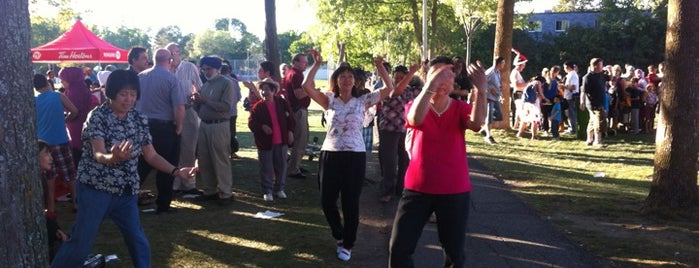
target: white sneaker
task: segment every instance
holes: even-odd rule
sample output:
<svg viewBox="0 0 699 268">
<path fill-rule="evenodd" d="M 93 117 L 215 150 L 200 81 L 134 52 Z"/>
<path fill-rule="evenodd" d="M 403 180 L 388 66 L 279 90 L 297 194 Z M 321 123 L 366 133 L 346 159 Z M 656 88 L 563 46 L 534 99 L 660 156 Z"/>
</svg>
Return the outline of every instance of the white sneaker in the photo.
<svg viewBox="0 0 699 268">
<path fill-rule="evenodd" d="M 265 193 L 263 197 L 265 201 L 273 201 L 273 195 L 270 193 L 266 194 Z"/>
<path fill-rule="evenodd" d="M 277 197 L 278 197 L 282 199 L 286 199 L 287 197 L 287 196 L 283 190 L 281 191 L 276 192 Z"/>
<path fill-rule="evenodd" d="M 343 248 L 343 240 L 337 240 L 336 245 L 336 253 L 338 253 L 339 254 Z"/>
<path fill-rule="evenodd" d="M 339 259 L 343 261 L 349 261 L 351 257 L 351 249 L 347 249 L 343 247 L 343 248 L 340 249 L 340 251 L 337 256 L 338 258 Z"/>
</svg>

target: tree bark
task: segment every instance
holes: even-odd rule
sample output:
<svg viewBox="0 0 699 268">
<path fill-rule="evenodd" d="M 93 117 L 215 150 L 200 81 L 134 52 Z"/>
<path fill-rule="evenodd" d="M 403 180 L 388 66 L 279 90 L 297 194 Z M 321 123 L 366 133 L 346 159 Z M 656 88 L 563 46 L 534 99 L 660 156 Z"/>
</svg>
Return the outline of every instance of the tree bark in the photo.
<svg viewBox="0 0 699 268">
<path fill-rule="evenodd" d="M 0 267 L 48 267 L 48 251 L 43 199 L 43 190 L 39 174 L 38 163 L 35 102 L 33 96 L 31 77 L 32 72 L 30 60 L 30 24 L 27 0 L 6 0 L 0 13 L 0 45 L 3 49 L 3 56 L 0 62 L 0 217 L 2 221 L 0 228 L 0 240 L 3 244 L 0 248 Z"/>
<path fill-rule="evenodd" d="M 699 150 L 699 90 L 699 78 L 696 74 L 699 70 L 699 51 L 695 48 L 699 41 L 699 16 L 699 1 L 670 0 L 668 6 L 668 16 L 666 42 L 667 70 L 663 79 L 663 89 L 661 97 L 659 122 L 656 137 L 656 149 L 655 153 L 653 178 L 649 194 L 646 200 L 646 209 L 653 211 L 684 209 L 690 208 L 697 205 L 699 200 L 697 186 L 697 154 Z"/>
<path fill-rule="evenodd" d="M 266 59 L 274 64 L 274 66 L 280 66 L 280 53 L 278 36 L 277 32 L 276 17 L 276 4 L 275 0 L 265 0 L 265 13 L 266 17 L 265 30 L 265 53 Z M 278 72 L 273 72 L 273 79 L 281 84 L 281 74 Z"/>
<path fill-rule="evenodd" d="M 419 51 L 423 50 L 422 49 L 423 42 L 422 37 L 422 26 L 419 14 L 420 14 L 420 10 L 418 8 L 417 0 L 412 0 L 410 1 L 411 13 L 411 21 L 413 26 L 414 32 L 415 41 Z"/>
<path fill-rule="evenodd" d="M 503 98 L 502 107 L 503 120 L 493 124 L 493 128 L 500 129 L 507 129 L 510 127 L 509 123 L 510 121 L 508 117 L 510 113 L 511 92 L 510 87 L 510 71 L 512 68 L 512 58 L 511 54 L 513 27 L 514 8 L 515 0 L 498 0 L 498 7 L 496 28 L 495 37 L 495 43 L 494 54 L 503 57 L 505 60 L 505 67 L 501 72 L 501 86 Z"/>
</svg>

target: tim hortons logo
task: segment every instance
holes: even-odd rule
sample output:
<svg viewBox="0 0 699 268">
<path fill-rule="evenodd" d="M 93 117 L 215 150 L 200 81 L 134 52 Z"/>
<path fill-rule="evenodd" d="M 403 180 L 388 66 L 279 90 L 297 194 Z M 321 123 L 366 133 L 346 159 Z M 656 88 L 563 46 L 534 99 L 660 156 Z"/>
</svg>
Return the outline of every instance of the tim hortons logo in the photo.
<svg viewBox="0 0 699 268">
<path fill-rule="evenodd" d="M 92 55 L 81 52 L 78 53 L 73 51 L 69 53 L 64 51 L 60 51 L 59 53 L 58 51 L 58 59 L 61 60 L 75 60 L 88 59 L 92 59 Z"/>
</svg>

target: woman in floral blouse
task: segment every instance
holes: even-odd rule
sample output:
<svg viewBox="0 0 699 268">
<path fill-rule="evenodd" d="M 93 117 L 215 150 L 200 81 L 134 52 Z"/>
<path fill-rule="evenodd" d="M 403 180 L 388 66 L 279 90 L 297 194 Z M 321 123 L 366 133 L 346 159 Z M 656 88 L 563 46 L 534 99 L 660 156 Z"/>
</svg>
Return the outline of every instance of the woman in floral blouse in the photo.
<svg viewBox="0 0 699 268">
<path fill-rule="evenodd" d="M 334 71 L 329 82 L 329 92 L 321 92 L 315 89 L 314 77 L 322 62 L 322 57 L 318 51 L 309 48 L 309 53 L 314 57 L 314 63 L 305 80 L 303 86 L 304 92 L 323 108 L 328 124 L 327 134 L 322 146 L 319 161 L 319 182 L 321 190 L 321 205 L 327 221 L 336 240 L 338 258 L 347 262 L 351 256 L 351 250 L 354 246 L 359 219 L 359 200 L 366 167 L 366 160 L 365 147 L 362 136 L 363 120 L 366 107 L 376 104 L 391 93 L 394 88 L 387 71 L 383 66 L 383 59 L 379 56 L 373 61 L 385 86 L 378 90 L 360 96 L 360 88 L 355 87 L 355 78 L 352 67 L 343 66 Z M 341 197 L 344 225 L 341 220 L 337 205 L 337 197 Z"/>
<path fill-rule="evenodd" d="M 134 267 L 151 267 L 149 243 L 140 224 L 137 197 L 140 187 L 140 181 L 137 171 L 138 155 L 143 155 L 146 161 L 158 170 L 188 179 L 194 175 L 196 168 L 189 167 L 185 168 L 175 167 L 155 152 L 145 116 L 132 108 L 140 95 L 139 79 L 135 73 L 125 70 L 116 70 L 107 79 L 106 94 L 109 100 L 89 113 L 82 132 L 83 155 L 78 167 L 77 197 L 79 208 L 70 238 L 62 245 L 52 263 L 52 267 L 81 267 L 91 250 L 96 238 L 99 226 L 105 218 L 111 218 L 120 229 L 128 246 Z"/>
</svg>

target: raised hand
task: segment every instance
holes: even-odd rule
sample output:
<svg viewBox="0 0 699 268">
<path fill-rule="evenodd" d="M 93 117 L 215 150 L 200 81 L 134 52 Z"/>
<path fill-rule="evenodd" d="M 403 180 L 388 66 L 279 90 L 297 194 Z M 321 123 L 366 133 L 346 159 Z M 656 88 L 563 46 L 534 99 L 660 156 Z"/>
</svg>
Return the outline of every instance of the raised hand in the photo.
<svg viewBox="0 0 699 268">
<path fill-rule="evenodd" d="M 468 66 L 468 70 L 469 76 L 474 85 L 480 90 L 484 92 L 486 92 L 487 85 L 487 81 L 484 68 L 482 66 L 480 61 L 476 61 L 476 63 L 473 63 Z"/>
<path fill-rule="evenodd" d="M 111 149 L 112 157 L 113 161 L 118 162 L 119 162 L 130 159 L 131 157 L 131 152 L 133 148 L 133 144 L 129 141 L 122 141 L 117 144 L 112 145 Z"/>
</svg>

